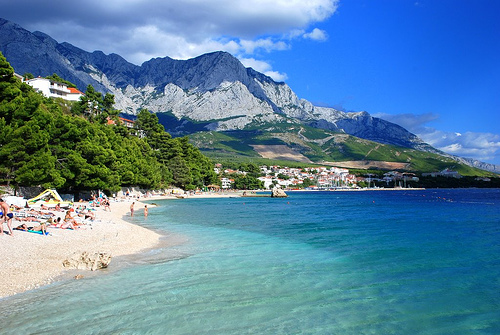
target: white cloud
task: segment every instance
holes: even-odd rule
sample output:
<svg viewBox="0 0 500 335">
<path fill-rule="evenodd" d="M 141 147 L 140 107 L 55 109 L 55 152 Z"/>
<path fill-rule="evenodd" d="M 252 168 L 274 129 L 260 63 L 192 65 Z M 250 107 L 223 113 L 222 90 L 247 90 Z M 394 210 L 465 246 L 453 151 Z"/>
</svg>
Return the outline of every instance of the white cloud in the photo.
<svg viewBox="0 0 500 335">
<path fill-rule="evenodd" d="M 418 136 L 427 143 L 436 148 L 444 152 L 462 157 L 476 159 L 480 161 L 496 164 L 500 164 L 500 135 L 491 133 L 463 132 L 447 132 L 435 129 L 436 128 L 426 126 L 426 124 L 439 119 L 439 115 L 431 113 L 421 114 L 417 115 L 413 114 L 401 114 L 393 115 L 380 113 L 372 115 L 397 124 L 403 127 Z"/>
<path fill-rule="evenodd" d="M 301 29 L 294 29 L 290 31 L 289 31 L 286 37 L 291 40 L 296 38 L 303 37 L 305 33 L 305 30 Z"/>
<path fill-rule="evenodd" d="M 304 29 L 294 29 L 288 32 L 286 36 L 287 39 L 292 40 L 299 38 L 305 39 L 309 39 L 314 40 L 320 42 L 326 41 L 328 39 L 328 35 L 327 32 L 318 28 L 314 28 L 311 32 L 307 33 Z"/>
<path fill-rule="evenodd" d="M 76 1 L 57 1 L 48 3 L 37 0 L 17 0 L 2 5 L 2 16 L 32 31 L 37 30 L 44 32 L 60 42 L 68 42 L 87 51 L 101 50 L 105 53 L 116 53 L 133 63 L 138 64 L 155 57 L 170 57 L 176 59 L 186 59 L 195 57 L 207 52 L 226 51 L 241 59 L 262 57 L 262 53 L 267 53 L 291 49 L 294 38 L 301 38 L 324 42 L 328 33 L 312 26 L 331 17 L 337 8 L 338 0 L 200 0 L 161 1 L 157 0 L 89 0 L 84 3 Z M 251 66 L 278 81 L 287 80 L 287 75 L 273 70 L 269 63 L 264 62 L 265 70 L 261 71 L 258 66 Z"/>
<path fill-rule="evenodd" d="M 282 41 L 273 41 L 270 37 L 265 39 L 251 40 L 241 40 L 239 44 L 240 46 L 240 51 L 246 54 L 252 54 L 258 49 L 265 50 L 263 51 L 270 52 L 276 50 L 285 50 L 291 48 L 286 42 Z"/>
<path fill-rule="evenodd" d="M 279 71 L 267 71 L 263 73 L 272 78 L 274 81 L 279 82 L 283 82 L 287 80 L 288 78 L 288 76 L 286 74 L 278 72 Z"/>
<path fill-rule="evenodd" d="M 257 71 L 262 72 L 268 71 L 271 69 L 271 65 L 265 61 L 257 60 L 253 58 L 240 58 L 240 60 L 245 67 L 250 67 Z"/>
<path fill-rule="evenodd" d="M 250 67 L 257 71 L 262 73 L 270 77 L 274 80 L 279 82 L 280 81 L 284 81 L 287 79 L 287 75 L 276 71 L 272 71 L 272 68 L 270 64 L 266 62 L 261 60 L 257 60 L 253 58 L 240 58 L 240 60 L 245 67 Z"/>
<path fill-rule="evenodd" d="M 328 37 L 327 33 L 323 30 L 317 29 L 319 28 L 315 28 L 309 33 L 307 33 L 303 35 L 304 38 L 319 41 L 324 41 L 328 39 Z"/>
<path fill-rule="evenodd" d="M 101 50 L 107 53 L 117 53 L 117 46 L 121 55 L 140 63 L 151 55 L 158 57 L 170 56 L 174 58 L 178 55 L 185 57 L 199 56 L 199 51 L 214 51 L 234 47 L 228 42 L 232 41 L 239 44 L 238 51 L 250 54 L 257 50 L 263 50 L 267 52 L 289 48 L 288 41 L 283 40 L 288 33 L 309 27 L 328 18 L 336 11 L 338 0 L 313 0 L 309 1 L 295 0 L 187 0 L 169 1 L 147 0 L 89 0 L 84 3 L 72 1 L 60 1 L 42 4 L 39 0 L 20 0 L 2 5 L 2 16 L 17 23 L 30 30 L 39 30 L 48 34 L 60 42 L 66 41 L 89 51 Z M 315 28 L 306 37 L 319 40 L 326 36 L 325 32 Z"/>
<path fill-rule="evenodd" d="M 500 136 L 496 134 L 486 133 L 466 132 L 462 134 L 453 132 L 445 132 L 429 128 L 427 133 L 418 134 L 422 139 L 431 145 L 445 152 L 463 157 L 476 159 L 485 162 L 496 162 L 497 165 L 500 160 Z"/>
</svg>

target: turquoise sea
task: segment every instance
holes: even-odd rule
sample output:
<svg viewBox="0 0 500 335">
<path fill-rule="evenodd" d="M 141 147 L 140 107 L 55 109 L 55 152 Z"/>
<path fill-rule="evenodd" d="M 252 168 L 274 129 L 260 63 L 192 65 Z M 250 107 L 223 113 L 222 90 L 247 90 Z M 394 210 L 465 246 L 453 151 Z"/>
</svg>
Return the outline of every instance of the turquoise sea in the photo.
<svg viewBox="0 0 500 335">
<path fill-rule="evenodd" d="M 148 218 L 137 215 L 132 222 L 166 233 L 183 236 L 185 243 L 174 247 L 152 250 L 141 256 L 113 261 L 109 269 L 80 280 L 68 280 L 12 297 L 0 300 L 0 334 L 500 334 L 500 189 L 437 189 L 432 190 L 343 192 L 292 192 L 287 199 L 255 198 L 191 199 L 155 201 L 159 206 L 150 209 Z"/>
</svg>

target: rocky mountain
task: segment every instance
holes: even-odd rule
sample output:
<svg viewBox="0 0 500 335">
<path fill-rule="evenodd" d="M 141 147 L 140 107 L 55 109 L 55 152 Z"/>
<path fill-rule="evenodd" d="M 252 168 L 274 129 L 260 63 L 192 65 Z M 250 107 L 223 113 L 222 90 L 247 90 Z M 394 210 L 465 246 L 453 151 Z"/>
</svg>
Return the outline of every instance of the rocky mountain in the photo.
<svg viewBox="0 0 500 335">
<path fill-rule="evenodd" d="M 54 73 L 76 84 L 83 92 L 89 83 L 98 91 L 115 94 L 115 107 L 128 114 L 135 114 L 141 109 L 145 108 L 153 112 L 169 115 L 171 123 L 165 124 L 168 131 L 181 135 L 191 133 L 185 124 L 198 125 L 190 128 L 205 131 L 229 131 L 255 129 L 280 124 L 287 124 L 297 128 L 305 126 L 330 132 L 347 134 L 383 144 L 437 153 L 439 152 L 405 129 L 395 124 L 372 116 L 366 112 L 348 113 L 330 108 L 315 106 L 308 101 L 298 97 L 286 83 L 278 82 L 250 68 L 245 68 L 238 59 L 225 52 L 214 52 L 187 60 L 175 60 L 168 57 L 151 59 L 139 66 L 128 62 L 117 54 L 106 55 L 100 51 L 88 52 L 67 43 L 59 43 L 44 33 L 28 31 L 14 23 L 0 18 L 0 50 L 18 74 L 31 73 L 36 76 L 46 76 Z"/>
<path fill-rule="evenodd" d="M 275 82 L 270 78 L 250 68 L 245 68 L 235 57 L 225 52 L 214 52 L 187 60 L 175 60 L 168 57 L 151 59 L 139 66 L 130 63 L 116 54 L 106 55 L 99 51 L 87 52 L 67 43 L 59 43 L 44 33 L 38 32 L 32 33 L 11 22 L 0 19 L 0 50 L 18 73 L 29 73 L 44 76 L 54 73 L 74 83 L 83 91 L 89 83 L 98 90 L 115 94 L 116 108 L 133 115 L 143 108 L 156 112 L 170 112 L 179 119 L 207 122 L 207 130 L 226 130 L 243 129 L 253 122 L 298 122 L 329 130 L 339 131 L 379 142 L 415 148 L 426 147 L 422 141 L 401 127 L 387 121 L 372 117 L 367 112 L 347 113 L 330 108 L 318 107 L 303 99 L 299 99 L 287 84 Z"/>
</svg>

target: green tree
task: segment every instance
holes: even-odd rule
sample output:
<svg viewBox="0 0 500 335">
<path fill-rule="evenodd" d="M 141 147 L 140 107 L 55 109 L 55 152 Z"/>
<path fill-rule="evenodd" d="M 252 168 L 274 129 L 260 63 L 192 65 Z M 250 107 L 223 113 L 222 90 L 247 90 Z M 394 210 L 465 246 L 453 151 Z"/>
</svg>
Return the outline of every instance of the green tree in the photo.
<svg viewBox="0 0 500 335">
<path fill-rule="evenodd" d="M 260 177 L 261 175 L 260 167 L 257 164 L 253 163 L 249 163 L 247 166 L 247 172 L 252 176 L 256 178 Z"/>
<path fill-rule="evenodd" d="M 237 174 L 233 174 L 231 178 L 235 180 L 234 181 L 233 187 L 236 189 L 245 190 L 252 190 L 261 189 L 265 186 L 263 186 L 263 182 L 254 177 L 249 175 Z"/>
<path fill-rule="evenodd" d="M 104 97 L 89 84 L 85 97 L 73 105 L 71 112 L 63 111 L 61 101 L 44 97 L 32 89 L 29 85 L 23 84 L 13 76 L 14 72 L 4 57 L 0 53 L 0 182 L 12 183 L 16 186 L 40 186 L 61 188 L 65 190 L 98 189 L 113 192 L 124 186 L 138 186 L 146 188 L 154 188 L 165 187 L 171 184 L 187 189 L 191 189 L 215 182 L 216 178 L 211 161 L 189 142 L 187 137 L 173 139 L 158 121 L 157 116 L 146 111 L 140 111 L 137 125 L 142 134 L 148 134 L 145 139 L 131 135 L 125 127 L 119 123 L 115 125 L 107 125 L 107 117 L 116 118 L 119 112 L 113 108 L 114 96 L 108 93 Z M 57 77 L 52 77 L 53 80 L 62 81 Z"/>
<path fill-rule="evenodd" d="M 168 168 L 172 173 L 173 183 L 174 185 L 184 189 L 193 189 L 192 181 L 193 182 L 191 175 L 190 170 L 184 159 L 183 160 L 180 156 L 176 156 L 169 161 Z"/>
<path fill-rule="evenodd" d="M 52 122 L 52 116 L 45 110 L 39 107 L 32 115 L 32 119 L 22 124 L 18 124 L 6 134 L 6 143 L 3 144 L 0 150 L 0 159 L 5 160 L 4 168 L 8 171 L 10 175 L 5 177 L 10 180 L 14 180 L 17 184 L 26 186 L 35 185 L 41 185 L 47 187 L 59 187 L 63 185 L 65 181 L 56 168 L 55 164 L 57 159 L 52 155 L 49 144 L 50 133 L 45 130 Z"/>
<path fill-rule="evenodd" d="M 114 96 L 113 94 L 107 93 L 106 93 L 102 101 L 102 110 L 99 116 L 99 122 L 102 123 L 107 123 L 108 118 L 117 119 L 120 112 L 120 111 L 116 109 L 113 107 L 115 103 Z"/>
<path fill-rule="evenodd" d="M 164 179 L 171 178 L 171 182 L 175 185 L 180 187 L 189 189 L 200 188 L 215 182 L 217 178 L 213 168 L 213 163 L 206 157 L 202 155 L 199 149 L 190 144 L 188 137 L 173 138 L 165 131 L 163 126 L 159 122 L 157 115 L 143 109 L 138 114 L 136 122 L 136 126 L 146 137 L 148 143 L 154 151 L 159 162 L 169 170 L 163 172 Z"/>
<path fill-rule="evenodd" d="M 310 178 L 306 178 L 303 180 L 302 187 L 304 187 L 304 188 L 312 186 L 316 184 L 316 181 L 314 180 L 308 179 Z"/>
<path fill-rule="evenodd" d="M 72 112 L 78 115 L 85 115 L 90 121 L 94 121 L 101 113 L 103 108 L 103 101 L 102 94 L 95 90 L 93 86 L 89 84 L 84 95 L 80 99 L 80 100 L 73 105 Z"/>
<path fill-rule="evenodd" d="M 65 80 L 55 73 L 51 74 L 53 75 L 47 76 L 45 78 L 53 81 L 58 83 L 62 83 L 68 86 L 68 87 L 77 88 L 77 86 L 69 81 Z M 33 76 L 32 74 L 31 76 Z"/>
<path fill-rule="evenodd" d="M 277 176 L 277 178 L 284 180 L 286 180 L 290 179 L 290 177 L 281 173 L 280 172 Z"/>
<path fill-rule="evenodd" d="M 165 133 L 165 129 L 159 122 L 159 120 L 156 114 L 152 113 L 145 109 L 142 109 L 138 114 L 135 122 L 135 126 L 140 130 L 144 132 L 144 135 L 148 138 L 150 142 L 155 140 L 150 138 L 151 136 L 159 134 Z"/>
<path fill-rule="evenodd" d="M 10 124 L 15 113 L 23 110 L 25 100 L 23 94 L 21 82 L 14 77 L 14 70 L 7 61 L 5 57 L 0 52 L 0 118 L 4 118 L 6 120 L 6 124 Z"/>
</svg>

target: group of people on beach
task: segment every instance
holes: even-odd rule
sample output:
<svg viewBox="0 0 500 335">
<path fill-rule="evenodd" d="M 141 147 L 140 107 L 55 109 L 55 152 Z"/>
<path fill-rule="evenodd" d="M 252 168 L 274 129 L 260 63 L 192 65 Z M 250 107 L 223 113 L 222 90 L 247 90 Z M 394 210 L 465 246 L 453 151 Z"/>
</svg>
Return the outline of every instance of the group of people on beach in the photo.
<svg viewBox="0 0 500 335">
<path fill-rule="evenodd" d="M 83 225 L 82 221 L 87 222 L 95 220 L 95 207 L 101 207 L 105 211 L 111 211 L 110 200 L 106 197 L 100 197 L 92 196 L 87 205 L 81 202 L 73 204 L 71 208 L 67 209 L 62 208 L 60 203 L 56 204 L 55 207 L 49 207 L 45 204 L 41 204 L 38 210 L 27 207 L 23 208 L 13 205 L 11 206 L 2 199 L 0 199 L 0 236 L 4 234 L 3 224 L 6 223 L 11 237 L 13 234 L 13 230 L 19 230 L 33 232 L 37 232 L 47 236 L 47 227 L 66 229 L 78 229 Z M 134 216 L 136 202 L 134 201 L 130 206 L 130 215 Z M 148 208 L 146 204 L 144 207 L 144 216 L 148 217 Z M 13 227 L 13 218 L 20 223 L 15 227 Z M 65 211 L 64 217 L 55 213 Z"/>
<path fill-rule="evenodd" d="M 7 223 L 10 236 L 13 236 L 13 230 L 17 230 L 41 233 L 43 235 L 47 235 L 47 227 L 66 229 L 77 229 L 84 225 L 84 222 L 93 221 L 96 219 L 94 212 L 82 204 L 75 208 L 67 209 L 62 209 L 59 203 L 54 207 L 49 209 L 47 206 L 43 205 L 37 210 L 30 208 L 18 208 L 14 206 L 16 213 L 12 211 L 10 206 L 2 199 L 0 199 L 0 236 L 3 235 L 3 224 Z M 15 227 L 11 226 L 14 219 L 22 224 Z M 110 210 L 108 201 L 105 205 L 105 210 Z M 58 212 L 65 212 L 64 216 L 55 214 Z M 82 220 L 77 220 L 72 214 L 74 212 L 77 218 Z"/>
</svg>

